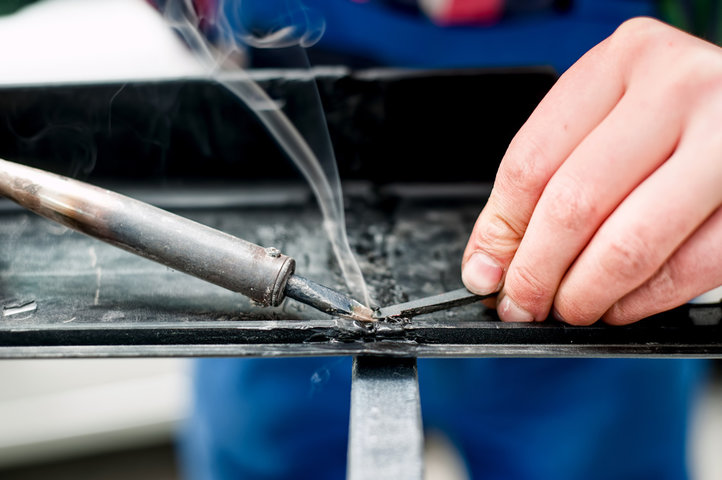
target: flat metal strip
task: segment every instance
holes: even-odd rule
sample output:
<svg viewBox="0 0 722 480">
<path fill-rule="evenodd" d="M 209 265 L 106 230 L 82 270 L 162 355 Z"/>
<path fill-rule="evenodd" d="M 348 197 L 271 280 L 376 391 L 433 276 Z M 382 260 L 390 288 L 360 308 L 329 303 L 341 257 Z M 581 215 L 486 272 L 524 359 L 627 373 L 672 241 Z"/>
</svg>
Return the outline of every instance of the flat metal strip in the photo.
<svg viewBox="0 0 722 480">
<path fill-rule="evenodd" d="M 423 433 L 416 359 L 356 357 L 353 364 L 351 396 L 351 406 L 347 479 L 352 480 L 421 480 L 423 475 Z"/>
</svg>

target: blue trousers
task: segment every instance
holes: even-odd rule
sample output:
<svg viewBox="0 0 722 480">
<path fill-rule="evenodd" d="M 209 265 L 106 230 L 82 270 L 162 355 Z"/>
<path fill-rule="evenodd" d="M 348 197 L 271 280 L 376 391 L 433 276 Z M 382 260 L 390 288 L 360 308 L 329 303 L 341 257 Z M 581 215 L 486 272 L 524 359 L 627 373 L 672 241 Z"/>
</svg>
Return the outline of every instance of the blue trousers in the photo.
<svg viewBox="0 0 722 480">
<path fill-rule="evenodd" d="M 460 450 L 473 478 L 514 480 L 685 479 L 687 475 L 685 454 L 688 416 L 697 386 L 704 377 L 705 362 L 686 360 L 563 359 L 421 359 L 418 364 L 424 425 L 444 431 Z M 347 358 L 296 358 L 292 359 L 205 359 L 196 362 L 193 413 L 183 432 L 182 450 L 185 472 L 190 479 L 344 479 L 349 417 L 351 360 Z"/>
</svg>

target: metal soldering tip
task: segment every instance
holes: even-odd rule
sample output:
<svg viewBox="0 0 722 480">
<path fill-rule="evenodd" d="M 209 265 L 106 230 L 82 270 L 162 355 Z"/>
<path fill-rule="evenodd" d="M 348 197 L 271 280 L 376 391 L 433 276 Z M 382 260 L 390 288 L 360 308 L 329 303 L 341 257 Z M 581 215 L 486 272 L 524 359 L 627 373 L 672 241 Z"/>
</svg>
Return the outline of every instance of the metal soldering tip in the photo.
<svg viewBox="0 0 722 480">
<path fill-rule="evenodd" d="M 377 320 L 373 315 L 374 311 L 370 308 L 360 303 L 355 300 L 351 299 L 352 311 L 349 317 L 355 320 L 370 322 L 373 322 Z"/>
<path fill-rule="evenodd" d="M 377 321 L 373 316 L 373 311 L 359 302 L 337 291 L 295 274 L 288 279 L 285 289 L 285 295 L 315 308 L 329 314 L 366 322 Z"/>
</svg>

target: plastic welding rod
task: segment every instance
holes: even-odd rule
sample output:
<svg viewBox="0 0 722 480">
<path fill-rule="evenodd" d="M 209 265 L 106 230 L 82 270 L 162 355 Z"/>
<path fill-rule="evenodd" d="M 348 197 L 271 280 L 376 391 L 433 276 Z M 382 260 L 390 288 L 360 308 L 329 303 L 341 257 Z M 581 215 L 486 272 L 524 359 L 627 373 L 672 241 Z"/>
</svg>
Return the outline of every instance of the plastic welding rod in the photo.
<svg viewBox="0 0 722 480">
<path fill-rule="evenodd" d="M 377 320 L 399 318 L 409 318 L 415 316 L 447 309 L 472 303 L 498 295 L 496 293 L 482 296 L 471 293 L 466 288 L 462 288 L 440 294 L 385 307 L 376 310 L 373 315 Z"/>
</svg>

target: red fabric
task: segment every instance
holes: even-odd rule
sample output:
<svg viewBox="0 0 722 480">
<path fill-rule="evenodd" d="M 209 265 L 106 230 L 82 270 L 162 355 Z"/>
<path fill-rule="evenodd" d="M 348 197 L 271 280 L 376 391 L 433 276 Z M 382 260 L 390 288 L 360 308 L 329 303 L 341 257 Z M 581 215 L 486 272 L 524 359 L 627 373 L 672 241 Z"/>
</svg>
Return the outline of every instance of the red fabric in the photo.
<svg viewBox="0 0 722 480">
<path fill-rule="evenodd" d="M 437 23 L 445 25 L 465 24 L 492 23 L 499 20 L 503 12 L 504 0 L 447 0 L 444 7 L 434 19 Z"/>
<path fill-rule="evenodd" d="M 193 0 L 196 13 L 201 28 L 214 24 L 217 11 L 217 0 Z"/>
</svg>

